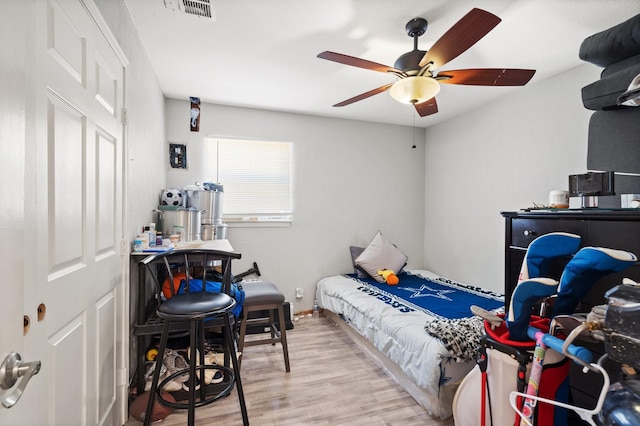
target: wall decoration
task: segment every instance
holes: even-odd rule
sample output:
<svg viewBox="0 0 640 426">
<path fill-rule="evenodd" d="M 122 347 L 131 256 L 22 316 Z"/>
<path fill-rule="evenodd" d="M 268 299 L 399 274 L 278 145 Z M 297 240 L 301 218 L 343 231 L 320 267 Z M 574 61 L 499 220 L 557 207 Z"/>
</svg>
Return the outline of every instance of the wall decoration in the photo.
<svg viewBox="0 0 640 426">
<path fill-rule="evenodd" d="M 177 169 L 187 169 L 187 150 L 185 144 L 181 144 L 169 143 L 169 154 L 170 164 L 172 168 Z"/>
<path fill-rule="evenodd" d="M 200 99 L 197 97 L 190 97 L 190 104 L 191 102 L 190 111 L 190 130 L 193 132 L 199 132 L 200 114 Z"/>
</svg>

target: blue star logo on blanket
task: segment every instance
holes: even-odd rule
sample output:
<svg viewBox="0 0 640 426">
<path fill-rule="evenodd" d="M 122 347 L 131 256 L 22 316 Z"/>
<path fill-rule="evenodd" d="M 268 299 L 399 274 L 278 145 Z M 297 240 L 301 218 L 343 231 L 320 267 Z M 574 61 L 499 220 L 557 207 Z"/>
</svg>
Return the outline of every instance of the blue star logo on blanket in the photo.
<svg viewBox="0 0 640 426">
<path fill-rule="evenodd" d="M 453 301 L 446 294 L 455 292 L 454 290 L 436 289 L 423 284 L 419 288 L 403 287 L 399 287 L 400 289 L 405 290 L 411 293 L 414 293 L 409 296 L 411 298 L 428 297 L 432 297 L 449 301 Z"/>
</svg>

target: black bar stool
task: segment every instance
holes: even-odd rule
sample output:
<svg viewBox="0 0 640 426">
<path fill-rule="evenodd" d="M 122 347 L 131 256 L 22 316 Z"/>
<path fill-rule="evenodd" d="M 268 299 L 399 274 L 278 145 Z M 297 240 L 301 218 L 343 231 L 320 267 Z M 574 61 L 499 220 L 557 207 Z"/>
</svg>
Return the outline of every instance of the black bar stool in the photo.
<svg viewBox="0 0 640 426">
<path fill-rule="evenodd" d="M 154 403 L 156 396 L 161 404 L 172 408 L 188 410 L 188 425 L 195 425 L 195 408 L 207 405 L 229 394 L 235 384 L 237 390 L 244 426 L 249 424 L 240 375 L 240 369 L 236 351 L 235 318 L 232 311 L 237 303 L 231 295 L 231 261 L 242 256 L 238 253 L 204 249 L 177 249 L 171 251 L 149 256 L 139 263 L 139 267 L 147 269 L 147 275 L 152 277 L 156 287 L 157 308 L 156 313 L 162 322 L 162 331 L 155 362 L 162 363 L 170 331 L 188 331 L 190 336 L 189 350 L 190 356 L 188 368 L 174 372 L 159 383 L 161 368 L 157 365 L 154 372 L 144 422 L 145 426 L 150 425 Z M 211 326 L 222 326 L 224 337 L 224 365 L 205 365 L 204 329 Z M 168 382 L 187 372 L 189 376 L 186 385 L 188 389 L 188 402 L 171 402 L 164 399 L 160 392 Z M 205 371 L 210 369 L 222 371 L 226 380 L 218 386 L 213 394 L 208 394 L 205 382 Z M 216 265 L 220 265 L 222 278 L 221 291 L 217 292 L 207 291 L 207 272 L 211 273 Z M 191 288 L 196 286 L 195 278 L 202 274 L 201 289 L 197 291 Z M 173 280 L 177 271 L 184 272 L 184 280 Z M 176 285 L 169 284 L 176 283 L 184 287 L 184 291 L 179 293 Z M 164 289 L 165 293 L 170 293 L 171 297 L 163 296 L 163 281 L 167 284 Z M 229 357 L 233 368 L 229 368 Z"/>
</svg>

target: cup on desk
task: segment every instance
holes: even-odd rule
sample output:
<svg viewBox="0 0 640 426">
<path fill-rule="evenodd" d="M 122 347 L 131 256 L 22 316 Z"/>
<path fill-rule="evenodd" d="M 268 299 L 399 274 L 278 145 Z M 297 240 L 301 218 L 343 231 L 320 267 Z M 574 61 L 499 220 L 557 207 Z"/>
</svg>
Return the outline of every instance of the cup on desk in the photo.
<svg viewBox="0 0 640 426">
<path fill-rule="evenodd" d="M 569 192 L 562 190 L 554 190 L 549 192 L 549 208 L 569 208 Z"/>
</svg>

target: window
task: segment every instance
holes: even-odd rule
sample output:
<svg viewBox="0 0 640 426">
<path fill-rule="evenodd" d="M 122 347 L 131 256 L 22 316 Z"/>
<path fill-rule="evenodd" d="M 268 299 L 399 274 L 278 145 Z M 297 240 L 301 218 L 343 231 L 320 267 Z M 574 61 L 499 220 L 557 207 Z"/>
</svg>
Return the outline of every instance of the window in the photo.
<svg viewBox="0 0 640 426">
<path fill-rule="evenodd" d="M 226 222 L 291 222 L 292 211 L 292 143 L 286 142 L 207 138 L 205 142 L 205 181 L 220 183 L 224 189 L 223 215 Z"/>
</svg>

